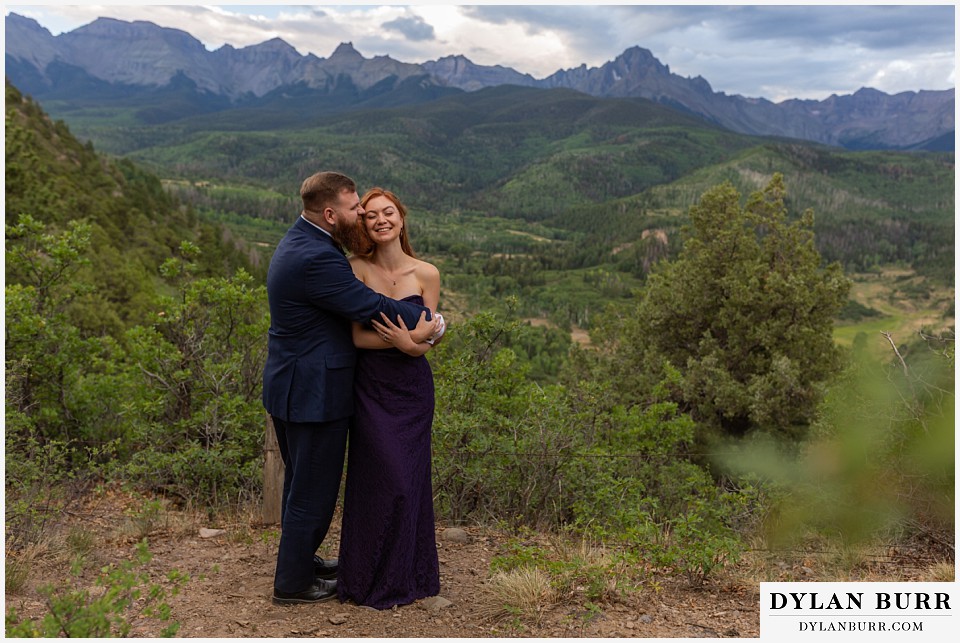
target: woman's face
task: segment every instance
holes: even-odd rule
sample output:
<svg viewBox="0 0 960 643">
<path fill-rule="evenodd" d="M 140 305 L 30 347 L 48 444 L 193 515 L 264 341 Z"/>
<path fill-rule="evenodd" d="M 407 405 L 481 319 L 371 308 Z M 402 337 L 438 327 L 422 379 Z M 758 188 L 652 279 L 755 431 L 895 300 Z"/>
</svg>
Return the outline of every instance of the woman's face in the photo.
<svg viewBox="0 0 960 643">
<path fill-rule="evenodd" d="M 403 220 L 397 207 L 391 200 L 384 196 L 377 196 L 370 199 L 364 207 L 365 213 L 362 218 L 363 224 L 372 241 L 379 245 L 390 242 L 398 238 L 403 226 Z"/>
</svg>

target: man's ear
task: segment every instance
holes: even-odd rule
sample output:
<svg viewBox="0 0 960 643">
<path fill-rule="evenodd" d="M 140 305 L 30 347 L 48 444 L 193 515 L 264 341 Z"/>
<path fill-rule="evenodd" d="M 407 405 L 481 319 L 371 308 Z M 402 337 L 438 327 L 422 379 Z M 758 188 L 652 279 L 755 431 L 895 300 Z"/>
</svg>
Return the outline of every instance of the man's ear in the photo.
<svg viewBox="0 0 960 643">
<path fill-rule="evenodd" d="M 322 218 L 330 225 L 336 225 L 336 220 L 335 213 L 333 209 L 329 207 L 323 209 L 321 214 Z"/>
</svg>

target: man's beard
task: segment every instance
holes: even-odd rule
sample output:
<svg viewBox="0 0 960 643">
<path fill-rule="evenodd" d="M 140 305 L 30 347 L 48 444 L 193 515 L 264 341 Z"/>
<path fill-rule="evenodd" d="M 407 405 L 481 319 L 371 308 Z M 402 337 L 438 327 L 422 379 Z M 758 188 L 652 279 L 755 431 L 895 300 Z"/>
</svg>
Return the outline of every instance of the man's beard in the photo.
<svg viewBox="0 0 960 643">
<path fill-rule="evenodd" d="M 363 239 L 356 224 L 339 223 L 334 225 L 331 234 L 332 238 L 346 250 L 353 254 L 357 254 L 363 247 Z"/>
</svg>

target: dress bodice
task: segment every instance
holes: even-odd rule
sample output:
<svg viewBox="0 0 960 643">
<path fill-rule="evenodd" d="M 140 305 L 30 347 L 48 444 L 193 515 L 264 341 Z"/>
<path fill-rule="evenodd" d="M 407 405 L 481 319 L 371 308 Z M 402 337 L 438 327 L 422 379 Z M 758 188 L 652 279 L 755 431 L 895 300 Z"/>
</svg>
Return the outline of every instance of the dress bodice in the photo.
<svg viewBox="0 0 960 643">
<path fill-rule="evenodd" d="M 418 294 L 413 294 L 402 298 L 398 301 L 403 301 L 413 303 L 420 305 L 424 305 L 424 301 L 422 295 Z"/>
</svg>

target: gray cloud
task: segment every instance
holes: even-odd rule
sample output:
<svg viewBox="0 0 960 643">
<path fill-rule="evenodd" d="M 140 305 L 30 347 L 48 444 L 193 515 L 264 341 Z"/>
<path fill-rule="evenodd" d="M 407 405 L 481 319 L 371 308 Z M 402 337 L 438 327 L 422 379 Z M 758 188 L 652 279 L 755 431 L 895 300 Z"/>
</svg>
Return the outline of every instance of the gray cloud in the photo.
<svg viewBox="0 0 960 643">
<path fill-rule="evenodd" d="M 894 83 L 908 86 L 910 74 L 925 88 L 952 86 L 953 70 L 940 64 L 940 77 L 934 69 L 937 57 L 954 56 L 955 7 L 951 6 L 766 6 L 617 5 L 613 6 L 515 7 L 486 6 L 469 8 L 471 16 L 494 24 L 521 23 L 530 34 L 549 29 L 561 32 L 568 46 L 579 51 L 587 66 L 599 66 L 633 45 L 647 48 L 676 74 L 705 77 L 717 91 L 748 96 L 763 96 L 776 100 L 798 95 L 824 98 L 833 93 L 851 93 L 862 87 Z M 898 91 L 884 86 L 884 91 Z"/>
<path fill-rule="evenodd" d="M 597 54 L 615 49 L 617 54 L 631 44 L 651 48 L 647 43 L 668 42 L 694 30 L 708 30 L 716 33 L 716 39 L 739 47 L 752 42 L 774 41 L 809 46 L 842 45 L 880 51 L 920 45 L 927 49 L 933 44 L 953 51 L 955 34 L 955 7 L 943 5 L 871 6 L 762 6 L 686 5 L 664 6 L 638 5 L 590 6 L 484 6 L 462 7 L 469 16 L 494 24 L 519 23 L 532 35 L 547 29 L 562 31 L 578 49 Z M 687 43 L 688 47 L 696 47 L 696 43 Z"/>
<path fill-rule="evenodd" d="M 401 17 L 390 21 L 383 23 L 383 27 L 388 30 L 397 32 L 409 39 L 418 42 L 434 40 L 435 36 L 434 28 L 419 17 Z"/>
<path fill-rule="evenodd" d="M 951 6 L 843 6 L 831 7 L 831 11 L 817 11 L 805 6 L 738 7 L 735 11 L 718 16 L 722 22 L 719 26 L 730 38 L 771 39 L 813 45 L 829 43 L 852 45 L 873 50 L 884 50 L 918 44 L 928 46 L 932 44 L 953 48 L 954 40 L 955 8 Z"/>
<path fill-rule="evenodd" d="M 521 25 L 527 33 L 534 35 L 550 30 L 562 33 L 570 46 L 588 47 L 595 43 L 606 43 L 613 37 L 612 22 L 605 12 L 597 11 L 597 7 L 586 5 L 534 5 L 524 6 L 482 5 L 461 8 L 465 14 L 474 18 L 491 24 L 502 25 L 513 23 Z M 615 9 L 615 7 L 604 7 L 604 9 Z"/>
<path fill-rule="evenodd" d="M 529 32 L 536 33 L 545 29 L 554 29 L 564 31 L 589 31 L 594 38 L 602 38 L 609 21 L 602 12 L 596 11 L 597 7 L 588 5 L 529 5 L 525 6 L 509 5 L 483 5 L 483 6 L 462 7 L 465 14 L 492 24 L 518 23 L 526 25 Z"/>
</svg>

